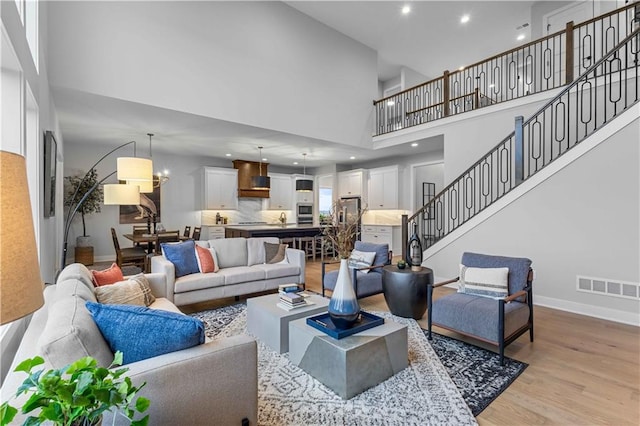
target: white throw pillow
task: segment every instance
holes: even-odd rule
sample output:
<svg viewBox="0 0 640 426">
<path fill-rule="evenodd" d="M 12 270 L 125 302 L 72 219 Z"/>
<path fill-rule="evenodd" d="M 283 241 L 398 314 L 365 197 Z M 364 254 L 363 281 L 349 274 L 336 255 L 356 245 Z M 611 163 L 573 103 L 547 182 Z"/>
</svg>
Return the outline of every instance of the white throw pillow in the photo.
<svg viewBox="0 0 640 426">
<path fill-rule="evenodd" d="M 464 293 L 495 298 L 502 298 L 508 296 L 508 277 L 509 269 L 505 267 L 503 268 L 480 268 L 470 267 L 460 264 L 460 276 L 458 288 L 458 293 Z"/>
<path fill-rule="evenodd" d="M 368 267 L 372 265 L 376 254 L 376 252 L 362 252 L 357 250 L 353 250 L 349 258 L 348 263 L 349 268 L 353 268 L 357 269 L 364 268 Z M 369 273 L 370 269 L 365 269 L 359 272 L 365 273 Z"/>
</svg>

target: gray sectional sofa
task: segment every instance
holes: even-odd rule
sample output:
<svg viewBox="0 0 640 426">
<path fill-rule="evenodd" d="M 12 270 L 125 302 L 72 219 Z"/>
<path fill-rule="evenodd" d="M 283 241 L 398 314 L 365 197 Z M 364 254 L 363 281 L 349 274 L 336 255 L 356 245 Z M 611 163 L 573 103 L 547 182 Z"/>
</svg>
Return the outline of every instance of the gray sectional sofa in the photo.
<svg viewBox="0 0 640 426">
<path fill-rule="evenodd" d="M 196 242 L 202 247 L 213 248 L 219 270 L 214 273 L 196 273 L 175 278 L 175 265 L 163 256 L 154 256 L 151 260 L 151 273 L 160 273 L 166 277 L 166 297 L 172 302 L 179 306 L 222 298 L 249 294 L 278 288 L 278 285 L 290 283 L 305 284 L 305 254 L 301 250 L 286 248 L 286 262 L 273 264 L 265 264 L 265 252 L 264 243 L 279 244 L 279 239 L 275 237 L 251 238 L 234 238 L 218 239 Z"/>
<path fill-rule="evenodd" d="M 200 345 L 135 362 L 126 365 L 129 369 L 127 374 L 136 385 L 146 382 L 146 386 L 138 394 L 150 399 L 150 424 L 159 425 L 241 424 L 246 417 L 251 425 L 257 424 L 257 346 L 254 339 L 246 335 L 239 335 L 204 343 Z M 13 373 L 17 363 L 40 354 L 45 359 L 45 369 L 60 368 L 84 356 L 93 356 L 101 364 L 107 367 L 113 359 L 113 354 L 85 305 L 85 301 L 96 302 L 90 271 L 84 265 L 74 264 L 66 267 L 59 276 L 56 285 L 47 286 L 45 290 L 45 304 L 33 315 L 0 391 L 0 400 L 5 401 L 14 396 L 17 389 L 27 376 L 23 373 Z M 156 300 L 150 307 L 181 313 L 167 298 L 165 275 L 152 273 L 146 275 Z M 118 414 L 114 424 L 129 424 L 129 420 Z M 112 425 L 112 413 L 106 413 L 102 424 Z M 11 401 L 12 406 L 22 406 L 26 398 Z M 17 424 L 23 420 L 18 416 L 14 420 Z"/>
</svg>

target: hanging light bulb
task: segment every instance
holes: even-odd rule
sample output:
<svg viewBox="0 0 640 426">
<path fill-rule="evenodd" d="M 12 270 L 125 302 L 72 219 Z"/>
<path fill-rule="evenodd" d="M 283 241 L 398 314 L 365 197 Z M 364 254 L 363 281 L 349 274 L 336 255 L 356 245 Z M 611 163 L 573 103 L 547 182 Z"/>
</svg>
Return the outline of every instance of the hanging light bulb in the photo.
<svg viewBox="0 0 640 426">
<path fill-rule="evenodd" d="M 259 154 L 260 158 L 259 169 L 259 175 L 251 177 L 251 183 L 252 189 L 261 189 L 266 190 L 270 189 L 270 177 L 266 176 L 262 176 L 262 156 L 261 151 L 263 147 L 259 145 Z"/>
<path fill-rule="evenodd" d="M 303 178 L 303 179 L 296 180 L 296 191 L 301 192 L 309 192 L 313 191 L 313 180 Z M 307 176 L 306 175 L 306 153 L 303 153 L 303 175 Z"/>
</svg>

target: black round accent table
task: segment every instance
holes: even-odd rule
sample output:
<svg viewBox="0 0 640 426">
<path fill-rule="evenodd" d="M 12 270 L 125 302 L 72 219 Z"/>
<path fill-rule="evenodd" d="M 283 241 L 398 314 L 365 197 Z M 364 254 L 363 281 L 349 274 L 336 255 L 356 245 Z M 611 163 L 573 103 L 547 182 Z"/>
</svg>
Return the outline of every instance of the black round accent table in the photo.
<svg viewBox="0 0 640 426">
<path fill-rule="evenodd" d="M 409 268 L 401 270 L 394 265 L 388 265 L 383 267 L 382 285 L 385 299 L 390 311 L 395 315 L 403 317 L 418 319 L 422 318 L 427 308 L 427 284 L 433 284 L 433 272 L 430 268 L 422 267 L 422 271 L 413 271 Z"/>
</svg>

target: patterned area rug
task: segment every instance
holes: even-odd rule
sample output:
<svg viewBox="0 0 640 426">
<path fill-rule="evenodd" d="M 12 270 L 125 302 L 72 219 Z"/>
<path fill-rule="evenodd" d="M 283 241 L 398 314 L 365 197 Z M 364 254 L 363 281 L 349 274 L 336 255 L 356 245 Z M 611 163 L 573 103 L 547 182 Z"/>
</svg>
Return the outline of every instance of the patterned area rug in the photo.
<svg viewBox="0 0 640 426">
<path fill-rule="evenodd" d="M 474 416 L 476 410 L 482 411 L 517 375 L 511 378 L 508 383 L 502 382 L 488 386 L 484 380 L 494 380 L 502 375 L 495 372 L 490 374 L 482 370 L 487 354 L 478 359 L 472 351 L 488 351 L 435 334 L 432 347 L 415 321 L 393 316 L 386 312 L 373 312 L 379 315 L 407 325 L 409 344 L 409 367 L 382 383 L 345 402 L 322 384 L 288 361 L 288 354 L 278 354 L 258 341 L 258 367 L 259 425 L 409 425 L 450 424 L 476 424 Z M 205 322 L 207 336 L 214 339 L 246 332 L 246 304 L 237 304 L 228 307 L 191 314 Z M 457 381 L 450 378 L 450 374 L 439 359 L 444 354 L 462 359 L 472 353 L 474 362 L 463 365 L 459 362 L 450 362 L 452 371 L 457 371 Z M 456 353 L 455 343 L 460 343 L 469 354 Z"/>
<path fill-rule="evenodd" d="M 473 345 L 432 332 L 433 339 L 430 343 L 443 365 L 461 393 L 474 416 L 478 415 L 514 381 L 526 368 L 528 364 L 505 357 L 505 365 L 501 367 L 498 354 Z M 423 330 L 426 338 L 427 331 Z"/>
</svg>

